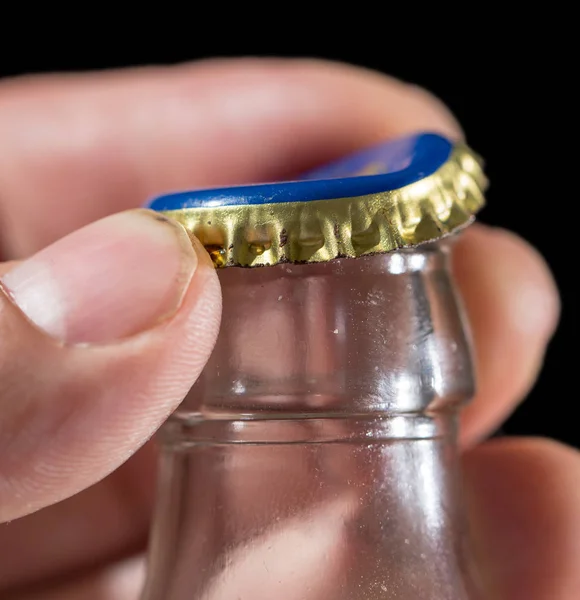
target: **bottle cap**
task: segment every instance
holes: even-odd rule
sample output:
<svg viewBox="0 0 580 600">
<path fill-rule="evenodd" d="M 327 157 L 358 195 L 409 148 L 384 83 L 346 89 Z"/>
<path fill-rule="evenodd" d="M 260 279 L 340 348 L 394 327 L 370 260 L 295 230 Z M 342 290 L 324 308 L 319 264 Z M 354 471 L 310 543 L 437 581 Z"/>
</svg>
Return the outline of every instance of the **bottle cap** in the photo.
<svg viewBox="0 0 580 600">
<path fill-rule="evenodd" d="M 322 262 L 342 257 L 355 257 L 392 251 L 439 239 L 469 224 L 484 203 L 483 192 L 487 184 L 479 157 L 462 143 L 454 143 L 439 135 L 424 133 L 374 146 L 304 175 L 293 181 L 191 191 L 163 195 L 153 200 L 148 206 L 178 221 L 205 246 L 217 267 L 251 267 L 290 263 Z"/>
</svg>

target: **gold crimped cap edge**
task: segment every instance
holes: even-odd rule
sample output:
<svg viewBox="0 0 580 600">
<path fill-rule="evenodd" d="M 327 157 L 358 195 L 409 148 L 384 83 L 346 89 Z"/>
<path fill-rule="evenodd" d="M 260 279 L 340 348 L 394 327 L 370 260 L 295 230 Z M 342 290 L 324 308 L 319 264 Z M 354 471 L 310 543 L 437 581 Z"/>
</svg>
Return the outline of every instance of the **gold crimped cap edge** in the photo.
<svg viewBox="0 0 580 600">
<path fill-rule="evenodd" d="M 395 190 L 355 197 L 299 202 L 220 206 L 211 208 L 189 208 L 162 212 L 180 222 L 190 234 L 195 235 L 209 252 L 216 267 L 247 267 L 270 266 L 280 263 L 310 263 L 323 262 L 343 257 L 353 258 L 371 254 L 384 253 L 415 246 L 440 239 L 469 224 L 485 203 L 484 194 L 487 184 L 480 158 L 464 144 L 458 144 L 453 149 L 447 161 L 434 173 L 416 182 Z"/>
</svg>

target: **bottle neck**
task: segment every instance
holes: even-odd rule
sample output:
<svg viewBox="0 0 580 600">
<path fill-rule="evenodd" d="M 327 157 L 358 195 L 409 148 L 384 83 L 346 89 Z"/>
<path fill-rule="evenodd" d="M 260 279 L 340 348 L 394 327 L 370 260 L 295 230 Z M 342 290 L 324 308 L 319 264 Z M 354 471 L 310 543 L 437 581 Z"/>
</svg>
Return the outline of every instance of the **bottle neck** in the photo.
<svg viewBox="0 0 580 600">
<path fill-rule="evenodd" d="M 213 354 L 199 381 L 161 433 L 162 449 L 158 503 L 151 543 L 150 570 L 144 600 L 413 600 L 468 600 L 471 590 L 458 489 L 454 409 L 471 395 L 473 385 L 467 340 L 449 276 L 446 249 L 432 246 L 416 251 L 315 265 L 285 265 L 261 269 L 227 269 L 220 273 L 224 297 L 222 329 Z"/>
<path fill-rule="evenodd" d="M 470 398 L 474 390 L 469 348 L 460 308 L 450 279 L 447 246 L 440 244 L 397 253 L 307 265 L 283 265 L 254 269 L 229 268 L 220 272 L 223 295 L 222 325 L 215 349 L 202 375 L 176 414 L 177 418 L 229 419 L 326 415 L 330 416 L 420 412 L 446 409 Z"/>
</svg>

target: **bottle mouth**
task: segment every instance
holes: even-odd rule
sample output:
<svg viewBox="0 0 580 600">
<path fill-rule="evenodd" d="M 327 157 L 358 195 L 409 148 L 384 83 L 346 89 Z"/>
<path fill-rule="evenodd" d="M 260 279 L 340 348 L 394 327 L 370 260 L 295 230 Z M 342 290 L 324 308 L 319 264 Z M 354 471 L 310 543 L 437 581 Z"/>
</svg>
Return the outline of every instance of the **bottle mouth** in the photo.
<svg viewBox="0 0 580 600">
<path fill-rule="evenodd" d="M 342 257 L 354 257 L 391 251 L 438 239 L 471 222 L 475 214 L 484 204 L 483 193 L 486 183 L 480 159 L 463 144 L 456 144 L 437 134 L 423 133 L 374 146 L 304 175 L 295 181 L 198 190 L 167 194 L 152 200 L 148 206 L 177 220 L 208 249 L 216 267 L 240 266 L 246 267 L 275 265 L 282 262 L 299 263 L 322 262 Z"/>
</svg>

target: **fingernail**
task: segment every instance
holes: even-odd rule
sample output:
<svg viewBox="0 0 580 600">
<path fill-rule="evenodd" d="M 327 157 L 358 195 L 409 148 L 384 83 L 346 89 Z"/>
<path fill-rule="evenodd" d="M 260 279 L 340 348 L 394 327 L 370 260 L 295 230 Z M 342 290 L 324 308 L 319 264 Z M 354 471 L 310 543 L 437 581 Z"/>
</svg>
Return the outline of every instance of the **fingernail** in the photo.
<svg viewBox="0 0 580 600">
<path fill-rule="evenodd" d="M 31 321 L 51 336 L 68 343 L 106 343 L 127 337 L 150 328 L 169 317 L 178 310 L 198 263 L 198 259 L 186 232 L 181 225 L 151 211 L 135 210 L 116 214 L 91 224 L 63 238 L 17 266 L 3 276 L 2 285 L 15 303 Z"/>
</svg>

